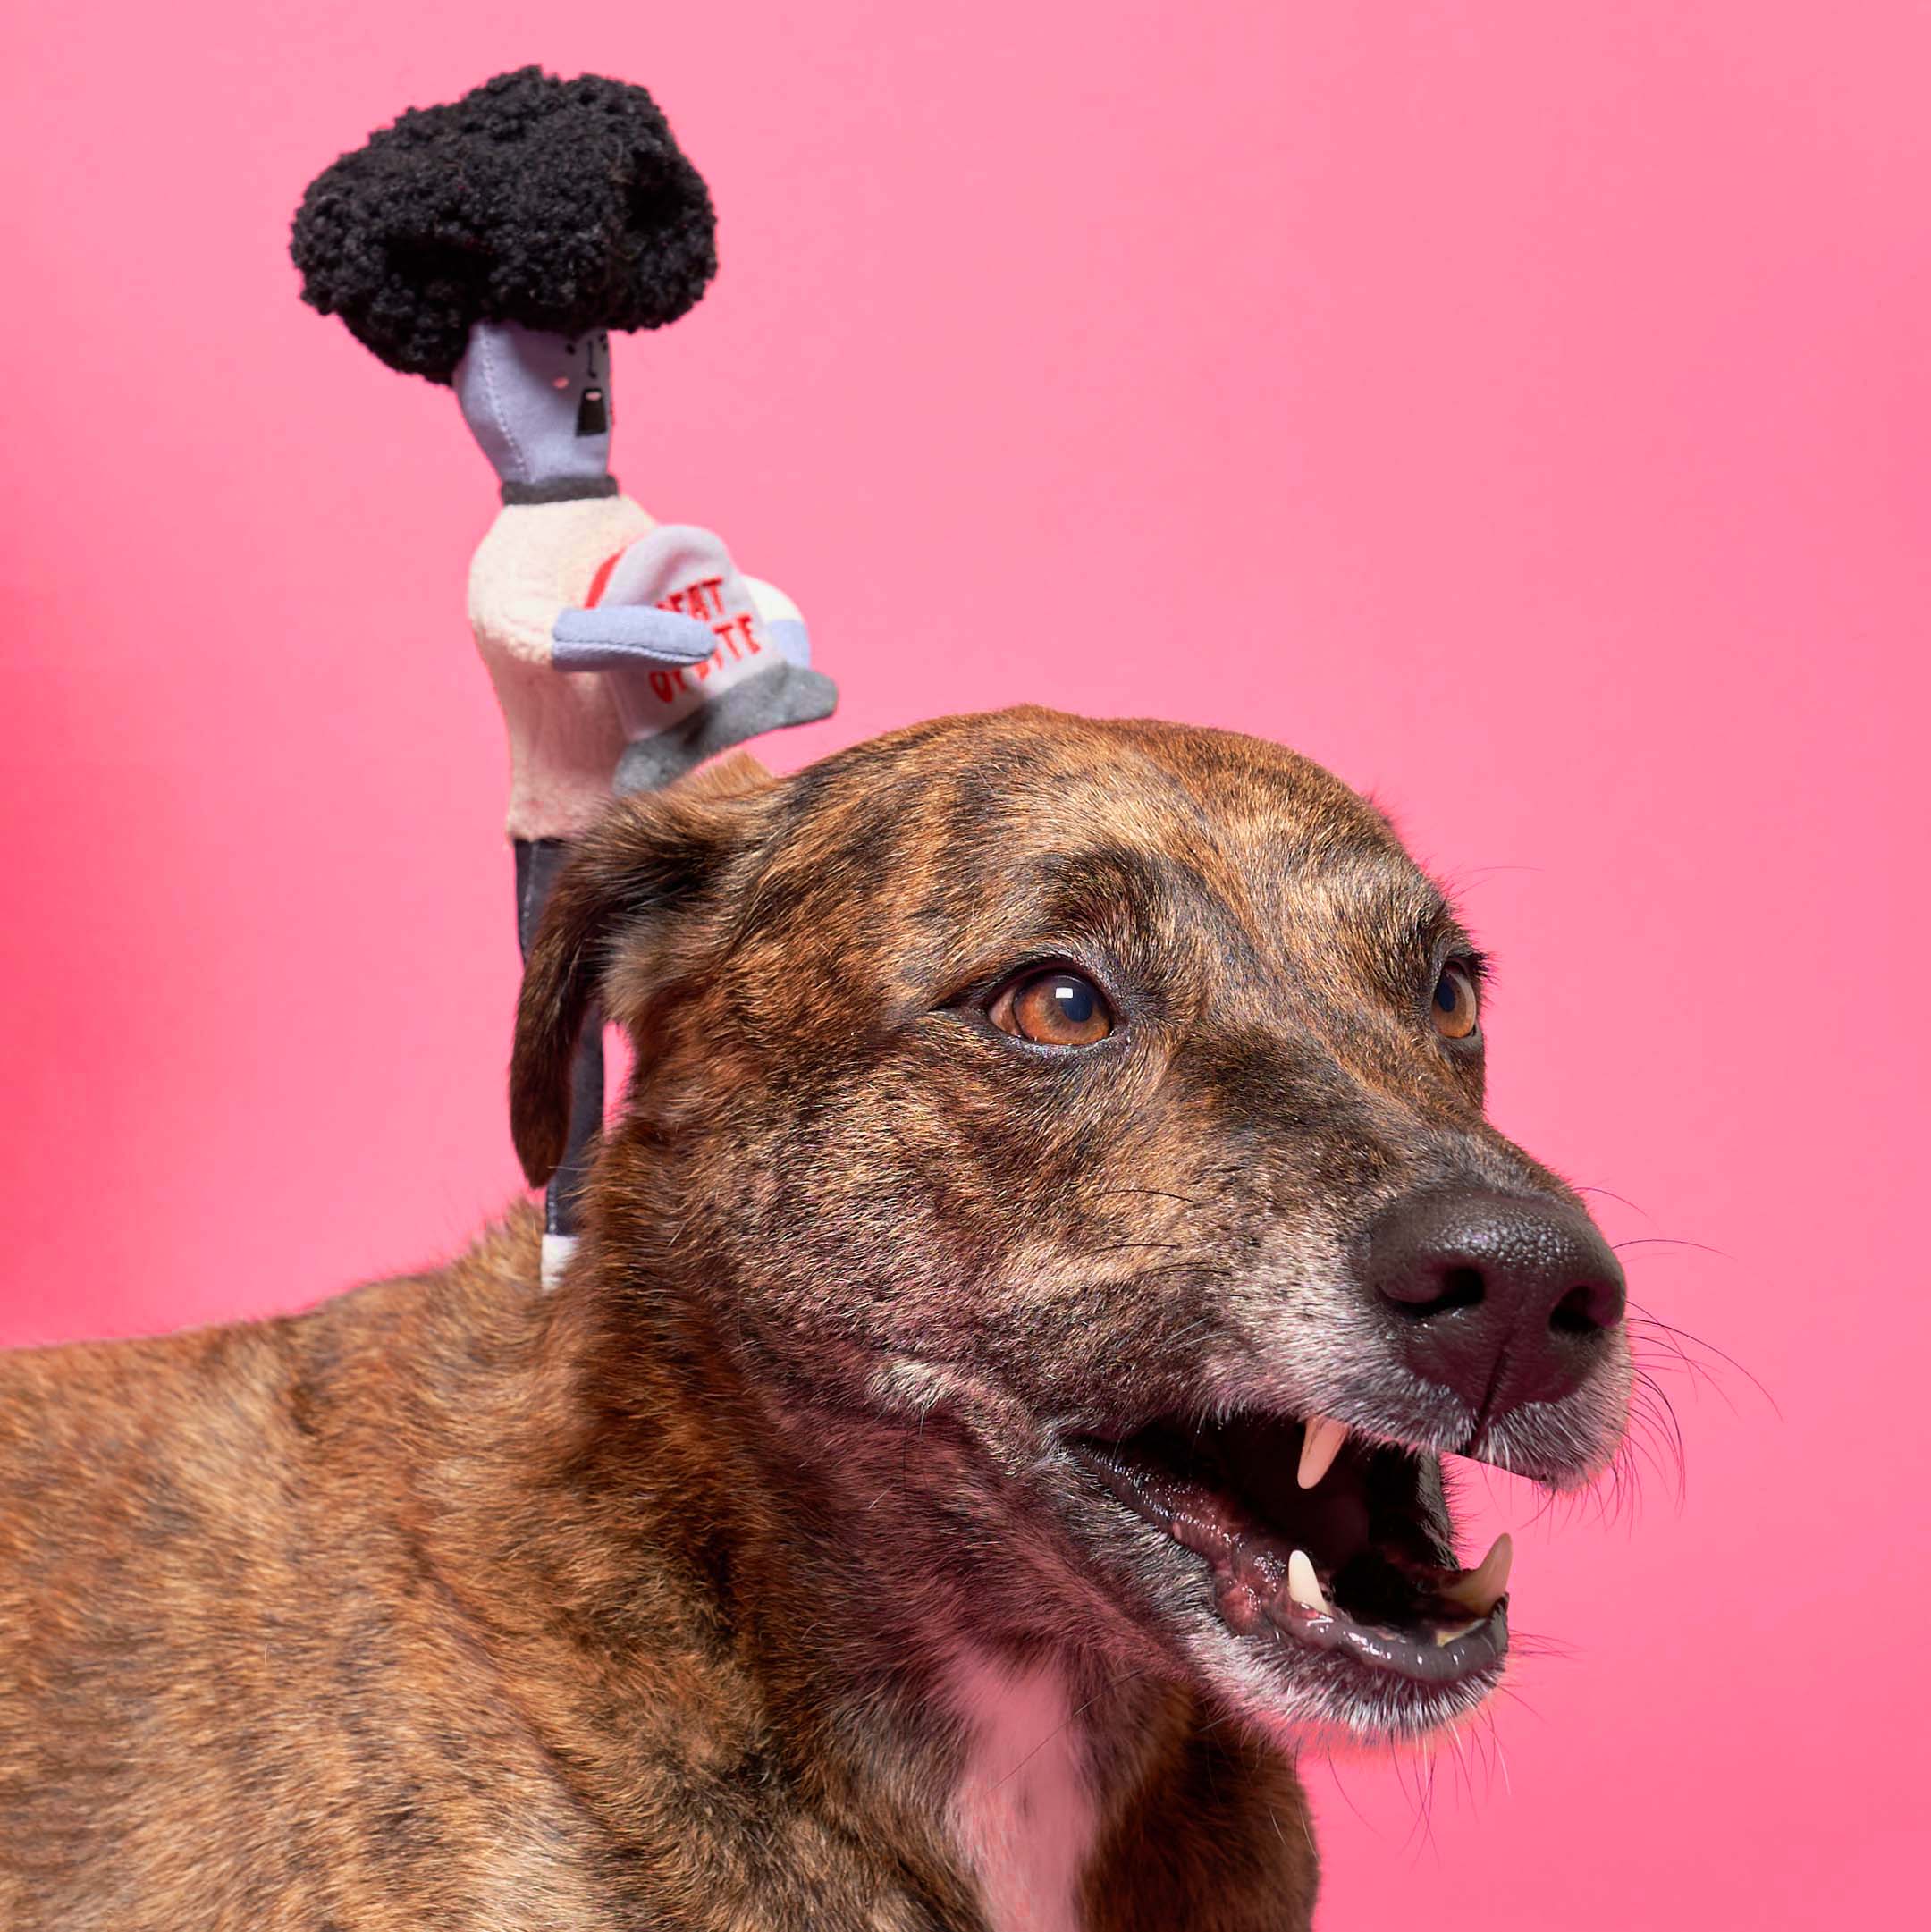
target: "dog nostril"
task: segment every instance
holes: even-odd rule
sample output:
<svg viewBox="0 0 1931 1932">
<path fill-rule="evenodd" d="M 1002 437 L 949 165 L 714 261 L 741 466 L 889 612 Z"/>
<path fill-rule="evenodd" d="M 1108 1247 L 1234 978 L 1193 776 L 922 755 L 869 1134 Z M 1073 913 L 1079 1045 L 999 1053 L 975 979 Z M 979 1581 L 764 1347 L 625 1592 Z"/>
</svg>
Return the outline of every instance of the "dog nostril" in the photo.
<svg viewBox="0 0 1931 1932">
<path fill-rule="evenodd" d="M 1369 1228 L 1364 1286 L 1399 1326 L 1395 1346 L 1409 1371 L 1456 1395 L 1471 1413 L 1492 1420 L 1530 1404 L 1561 1401 L 1600 1370 L 1625 1308 L 1623 1271 L 1591 1222 L 1563 1202 L 1445 1187 L 1397 1201 Z"/>
<path fill-rule="evenodd" d="M 1456 1265 L 1446 1270 L 1441 1278 L 1441 1289 L 1428 1312 L 1440 1312 L 1479 1305 L 1484 1299 L 1486 1289 L 1485 1278 L 1480 1269 L 1467 1265 Z"/>
<path fill-rule="evenodd" d="M 1453 1264 L 1443 1268 L 1427 1287 L 1416 1284 L 1423 1292 L 1384 1291 L 1384 1296 L 1401 1314 L 1417 1320 L 1480 1305 L 1485 1299 L 1487 1284 L 1481 1269 L 1469 1264 Z"/>
<path fill-rule="evenodd" d="M 1621 1290 L 1606 1283 L 1583 1283 L 1571 1288 L 1555 1305 L 1548 1319 L 1552 1332 L 1573 1337 L 1594 1336 L 1615 1325 L 1622 1319 L 1623 1297 Z"/>
</svg>

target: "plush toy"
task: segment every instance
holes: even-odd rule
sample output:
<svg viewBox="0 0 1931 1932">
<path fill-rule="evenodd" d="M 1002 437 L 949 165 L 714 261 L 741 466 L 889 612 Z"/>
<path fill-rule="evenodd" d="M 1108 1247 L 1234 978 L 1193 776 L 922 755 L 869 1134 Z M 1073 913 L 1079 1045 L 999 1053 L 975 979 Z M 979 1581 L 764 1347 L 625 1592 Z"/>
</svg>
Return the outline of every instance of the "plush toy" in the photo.
<svg viewBox="0 0 1931 1932">
<path fill-rule="evenodd" d="M 700 299 L 715 271 L 714 215 L 708 190 L 644 89 L 592 75 L 564 82 L 531 67 L 498 76 L 451 105 L 409 111 L 314 180 L 295 218 L 291 250 L 309 304 L 341 317 L 357 339 L 392 367 L 448 385 L 501 481 L 502 510 L 474 556 L 468 617 L 506 721 L 512 773 L 507 827 L 516 848 L 519 935 L 525 950 L 567 847 L 616 791 L 660 787 L 717 752 L 765 730 L 821 719 L 835 708 L 836 686 L 809 664 L 809 642 L 798 609 L 773 587 L 741 575 L 717 536 L 690 525 L 656 525 L 608 469 L 612 423 L 608 332 L 654 328 L 679 318 Z M 584 1143 L 602 1121 L 601 1029 L 584 1029 L 569 1153 L 548 1193 L 546 1270 L 568 1259 Z"/>
</svg>

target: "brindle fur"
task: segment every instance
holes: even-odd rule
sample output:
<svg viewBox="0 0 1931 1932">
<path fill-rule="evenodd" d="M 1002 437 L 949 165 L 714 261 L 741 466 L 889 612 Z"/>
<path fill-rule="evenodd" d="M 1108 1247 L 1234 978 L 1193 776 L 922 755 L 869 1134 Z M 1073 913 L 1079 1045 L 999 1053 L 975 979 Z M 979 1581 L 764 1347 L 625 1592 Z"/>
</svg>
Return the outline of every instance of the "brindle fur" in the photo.
<svg viewBox="0 0 1931 1932">
<path fill-rule="evenodd" d="M 1346 1274 L 1360 1229 L 1400 1189 L 1447 1177 L 1565 1194 L 1482 1120 L 1480 1058 L 1447 1051 L 1427 1023 L 1427 982 L 1453 919 L 1377 811 L 1301 757 L 1232 734 L 1021 712 L 917 726 L 774 782 L 747 762 L 613 810 L 560 884 L 524 984 L 512 1077 L 518 1147 L 540 1181 L 561 1150 L 571 1035 L 593 997 L 637 1040 L 638 1076 L 595 1166 L 585 1248 L 559 1292 L 538 1293 L 536 1222 L 522 1209 L 441 1274 L 365 1287 L 299 1317 L 150 1341 L 21 1353 L 0 1363 L 0 1923 L 63 1932 L 198 1928 L 973 1931 L 983 1919 L 943 1819 L 962 1743 L 939 1686 L 961 1648 L 1065 1669 L 1102 1818 L 1083 1895 L 1092 1932 L 1252 1932 L 1308 1924 L 1316 1865 L 1289 1737 L 1296 1721 L 1377 1723 L 1322 1678 L 1214 1678 L 1199 1665 L 1211 1612 L 1074 1476 L 1055 1448 L 1061 1432 L 1265 1396 L 1452 1446 L 1470 1426 L 1385 1359 Z M 975 1000 L 1031 958 L 1084 962 L 1117 992 L 1126 1027 L 1100 1050 L 1052 1058 L 994 1031 Z M 1520 1438 L 1512 1459 L 1559 1481 L 1601 1459 L 1620 1422 L 1620 1381 L 1608 1373 L 1562 1423 Z"/>
</svg>

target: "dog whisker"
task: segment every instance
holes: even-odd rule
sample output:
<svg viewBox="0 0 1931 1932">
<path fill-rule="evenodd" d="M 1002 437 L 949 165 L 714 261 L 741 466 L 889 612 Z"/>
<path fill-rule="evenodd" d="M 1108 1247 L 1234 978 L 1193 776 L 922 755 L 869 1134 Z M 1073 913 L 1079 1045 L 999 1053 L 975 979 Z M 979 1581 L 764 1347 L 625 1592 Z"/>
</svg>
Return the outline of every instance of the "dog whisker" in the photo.
<svg viewBox="0 0 1931 1932">
<path fill-rule="evenodd" d="M 1695 1350 L 1716 1358 L 1719 1363 L 1744 1378 L 1762 1397 L 1780 1421 L 1783 1418 L 1782 1409 L 1766 1385 L 1735 1356 L 1688 1330 L 1663 1320 L 1632 1301 L 1631 1326 L 1634 1337 L 1652 1336 L 1679 1356 L 1690 1372 L 1703 1379 L 1726 1401 L 1730 1399 L 1719 1379 L 1709 1368 L 1698 1363 L 1691 1351 Z"/>
<path fill-rule="evenodd" d="M 1725 1261 L 1734 1261 L 1735 1257 L 1727 1252 L 1707 1244 L 1678 1237 L 1644 1236 L 1628 1238 L 1610 1244 L 1618 1253 L 1640 1246 L 1664 1246 L 1708 1254 Z"/>
<path fill-rule="evenodd" d="M 1627 1197 L 1606 1186 L 1595 1184 L 1575 1184 L 1575 1193 L 1585 1195 L 1598 1195 L 1615 1202 L 1647 1219 L 1651 1219 L 1646 1211 Z"/>
<path fill-rule="evenodd" d="M 1090 1190 L 1091 1198 L 1121 1197 L 1162 1199 L 1181 1203 L 1192 1210 L 1200 1210 L 1217 1203 L 1218 1196 L 1194 1196 L 1159 1187 L 1131 1185 L 1111 1185 Z"/>
</svg>

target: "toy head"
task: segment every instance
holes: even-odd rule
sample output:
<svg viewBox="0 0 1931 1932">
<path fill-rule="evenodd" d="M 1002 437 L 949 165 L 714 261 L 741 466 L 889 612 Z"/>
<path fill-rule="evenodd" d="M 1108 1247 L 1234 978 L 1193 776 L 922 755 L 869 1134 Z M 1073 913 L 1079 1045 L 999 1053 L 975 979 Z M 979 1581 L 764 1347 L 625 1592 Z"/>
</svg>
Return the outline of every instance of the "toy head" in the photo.
<svg viewBox="0 0 1931 1932">
<path fill-rule="evenodd" d="M 615 493 L 616 485 L 607 469 L 611 428 L 608 338 L 601 330 L 574 339 L 511 323 L 478 322 L 472 329 L 468 349 L 455 370 L 453 386 L 467 422 L 502 481 L 505 502 L 529 502 Z"/>
<path fill-rule="evenodd" d="M 510 325 L 505 368 L 527 361 L 535 379 L 569 374 L 548 359 L 576 344 L 578 367 L 605 331 L 658 327 L 681 316 L 698 300 L 716 269 L 714 213 L 706 187 L 645 89 L 591 74 L 564 81 L 530 67 L 497 77 L 453 104 L 408 112 L 313 181 L 294 221 L 291 248 L 307 300 L 323 313 L 338 315 L 361 342 L 392 367 L 449 384 L 473 348 L 478 325 Z M 579 415 L 589 383 L 571 378 Z M 535 335 L 561 339 L 556 349 L 534 347 Z M 594 409 L 584 415 L 586 436 L 594 434 Z"/>
</svg>

